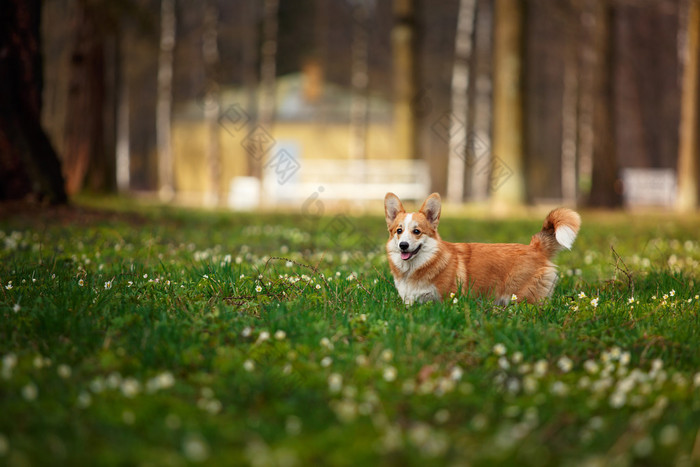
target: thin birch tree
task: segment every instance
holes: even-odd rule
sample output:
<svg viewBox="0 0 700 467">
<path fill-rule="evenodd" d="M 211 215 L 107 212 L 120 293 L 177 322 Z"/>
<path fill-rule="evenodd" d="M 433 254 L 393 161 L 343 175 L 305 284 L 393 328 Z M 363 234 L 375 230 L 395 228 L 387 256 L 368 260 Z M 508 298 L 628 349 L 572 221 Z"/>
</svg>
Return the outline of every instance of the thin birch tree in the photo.
<svg viewBox="0 0 700 467">
<path fill-rule="evenodd" d="M 174 51 L 176 36 L 176 23 L 175 0 L 161 0 L 161 16 L 160 47 L 157 78 L 158 82 L 156 110 L 156 131 L 158 162 L 158 187 L 160 199 L 168 203 L 173 200 L 175 191 L 174 182 L 174 162 L 171 129 L 171 119 L 173 95 L 172 90 Z"/>
<path fill-rule="evenodd" d="M 469 127 L 468 123 L 469 107 L 468 95 L 469 91 L 470 62 L 472 53 L 472 38 L 474 29 L 476 0 L 460 0 L 456 27 L 454 59 L 452 72 L 451 89 L 451 104 L 447 184 L 447 200 L 458 204 L 464 200 L 464 183 L 469 136 Z"/>
<path fill-rule="evenodd" d="M 687 10 L 687 15 L 685 44 L 681 44 L 683 52 L 682 60 L 684 64 L 682 87 L 680 137 L 678 165 L 676 210 L 683 212 L 691 211 L 698 207 L 698 179 L 700 175 L 700 0 L 690 0 Z"/>
<path fill-rule="evenodd" d="M 523 204 L 525 200 L 524 153 L 524 141 L 522 75 L 523 8 L 523 0 L 495 0 L 494 68 L 494 90 L 493 151 L 491 179 L 492 200 L 498 207 L 509 207 Z"/>
<path fill-rule="evenodd" d="M 218 33 L 219 13 L 217 0 L 207 0 L 204 6 L 202 45 L 202 53 L 205 69 L 207 85 L 205 98 L 204 113 L 208 134 L 206 144 L 206 157 L 209 174 L 209 188 L 204 202 L 208 205 L 219 205 L 222 201 L 221 174 L 221 160 L 219 134 L 219 120 L 221 111 L 218 72 L 219 66 Z"/>
</svg>

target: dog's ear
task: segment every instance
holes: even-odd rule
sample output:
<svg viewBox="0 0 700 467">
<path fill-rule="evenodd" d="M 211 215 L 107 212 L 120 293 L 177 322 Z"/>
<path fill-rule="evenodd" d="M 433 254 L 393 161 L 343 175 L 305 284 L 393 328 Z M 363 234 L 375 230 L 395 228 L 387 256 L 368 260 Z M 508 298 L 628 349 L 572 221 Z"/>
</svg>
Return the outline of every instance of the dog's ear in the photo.
<svg viewBox="0 0 700 467">
<path fill-rule="evenodd" d="M 420 209 L 420 212 L 424 214 L 434 229 L 437 229 L 441 212 L 441 199 L 439 193 L 433 193 L 425 200 Z"/>
<path fill-rule="evenodd" d="M 399 213 L 404 213 L 405 211 L 403 206 L 399 198 L 395 194 L 391 193 L 387 193 L 384 201 L 386 222 L 389 229 Z"/>
</svg>

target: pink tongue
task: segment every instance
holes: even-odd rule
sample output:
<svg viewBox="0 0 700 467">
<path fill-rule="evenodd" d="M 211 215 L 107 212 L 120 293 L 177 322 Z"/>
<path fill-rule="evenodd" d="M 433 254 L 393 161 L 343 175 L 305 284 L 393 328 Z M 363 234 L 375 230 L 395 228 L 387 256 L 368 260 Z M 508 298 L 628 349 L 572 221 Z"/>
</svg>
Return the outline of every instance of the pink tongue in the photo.
<svg viewBox="0 0 700 467">
<path fill-rule="evenodd" d="M 412 254 L 411 252 L 402 252 L 401 254 L 401 258 L 404 260 L 406 260 L 410 258 Z"/>
</svg>

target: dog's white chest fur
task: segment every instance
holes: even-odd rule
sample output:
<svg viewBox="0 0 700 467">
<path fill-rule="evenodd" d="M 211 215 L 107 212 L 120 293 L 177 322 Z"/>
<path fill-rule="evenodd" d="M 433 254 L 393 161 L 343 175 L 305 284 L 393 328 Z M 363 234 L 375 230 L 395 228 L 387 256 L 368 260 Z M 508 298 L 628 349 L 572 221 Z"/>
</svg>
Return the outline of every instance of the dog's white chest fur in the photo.
<svg viewBox="0 0 700 467">
<path fill-rule="evenodd" d="M 412 304 L 415 302 L 423 303 L 428 301 L 439 300 L 439 293 L 436 287 L 428 282 L 417 282 L 404 277 L 405 278 L 395 279 L 395 285 L 400 296 L 405 304 Z"/>
</svg>

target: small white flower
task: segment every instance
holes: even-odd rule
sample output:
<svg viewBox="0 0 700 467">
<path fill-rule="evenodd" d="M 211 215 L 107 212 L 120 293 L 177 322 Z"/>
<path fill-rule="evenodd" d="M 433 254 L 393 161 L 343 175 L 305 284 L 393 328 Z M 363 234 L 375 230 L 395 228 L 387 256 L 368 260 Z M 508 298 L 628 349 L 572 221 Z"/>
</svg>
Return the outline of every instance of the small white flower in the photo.
<svg viewBox="0 0 700 467">
<path fill-rule="evenodd" d="M 584 293 L 583 291 L 578 294 L 578 298 L 581 299 L 586 298 L 586 296 L 585 291 Z"/>
<path fill-rule="evenodd" d="M 17 303 L 13 305 L 13 311 L 16 313 L 20 311 L 21 309 L 21 305 L 20 307 L 19 303 Z"/>
<path fill-rule="evenodd" d="M 611 407 L 615 408 L 619 408 L 625 405 L 626 401 L 626 394 L 620 391 L 616 391 L 610 396 L 609 401 L 609 403 Z"/>
<path fill-rule="evenodd" d="M 320 284 L 316 284 L 315 287 L 315 289 L 319 290 L 320 288 L 321 290 L 321 286 Z"/>
<path fill-rule="evenodd" d="M 457 381 L 461 379 L 463 375 L 463 371 L 461 367 L 457 366 L 456 366 L 451 370 L 450 377 L 453 381 Z"/>
<path fill-rule="evenodd" d="M 328 384 L 330 392 L 335 393 L 339 392 L 342 388 L 343 378 L 339 373 L 331 373 L 328 378 Z"/>
<path fill-rule="evenodd" d="M 665 426 L 664 426 L 659 434 L 659 440 L 660 444 L 666 446 L 670 446 L 677 443 L 680 438 L 680 429 L 675 425 L 670 424 Z"/>
<path fill-rule="evenodd" d="M 258 342 L 262 342 L 267 341 L 270 337 L 270 333 L 267 331 L 261 331 L 258 337 Z"/>
<path fill-rule="evenodd" d="M 81 287 L 85 286 L 84 285 L 84 281 L 83 279 L 79 279 L 78 284 Z"/>
<path fill-rule="evenodd" d="M 32 401 L 36 399 L 38 395 L 38 390 L 37 386 L 33 383 L 29 383 L 23 387 L 21 391 L 22 396 L 24 399 L 28 401 Z"/>
<path fill-rule="evenodd" d="M 597 297 L 593 299 L 591 299 L 591 305 L 595 308 L 597 308 L 599 302 L 599 298 Z"/>
<path fill-rule="evenodd" d="M 121 391 L 124 396 L 128 398 L 133 398 L 139 393 L 141 389 L 141 384 L 135 379 L 130 377 L 123 380 L 120 386 Z"/>
<path fill-rule="evenodd" d="M 323 347 L 327 348 L 329 350 L 333 350 L 334 346 L 332 342 L 326 337 L 323 337 L 320 341 L 320 345 Z"/>
<path fill-rule="evenodd" d="M 9 281 L 7 285 L 4 287 L 8 290 L 11 290 L 13 288 L 12 281 Z"/>
<path fill-rule="evenodd" d="M 624 366 L 628 365 L 631 359 L 631 355 L 630 352 L 626 351 L 620 355 L 620 356 L 619 360 L 620 364 Z"/>
<path fill-rule="evenodd" d="M 112 282 L 111 280 L 104 283 L 104 289 L 108 290 L 112 288 Z"/>
<path fill-rule="evenodd" d="M 60 364 L 57 368 L 57 372 L 59 376 L 63 379 L 66 379 L 70 377 L 72 373 L 71 369 L 68 365 L 64 364 Z"/>
<path fill-rule="evenodd" d="M 548 362 L 543 359 L 539 359 L 534 365 L 534 372 L 536 376 L 540 377 L 545 375 L 548 369 Z"/>
<path fill-rule="evenodd" d="M 498 343 L 494 345 L 492 351 L 493 349 L 494 354 L 498 355 L 499 356 L 505 355 L 505 354 L 507 350 L 504 344 L 500 343 Z"/>
<path fill-rule="evenodd" d="M 381 355 L 381 359 L 387 362 L 391 361 L 393 359 L 394 355 L 393 351 L 389 349 L 386 349 L 382 351 Z"/>
<path fill-rule="evenodd" d="M 254 371 L 255 367 L 255 363 L 251 360 L 249 359 L 244 362 L 243 366 L 246 371 L 250 372 Z"/>
<path fill-rule="evenodd" d="M 452 302 L 453 304 L 457 304 L 458 302 L 458 298 L 454 297 Z"/>
<path fill-rule="evenodd" d="M 635 300 L 634 297 L 630 297 L 628 300 L 628 304 L 633 304 Z"/>
<path fill-rule="evenodd" d="M 262 292 L 262 287 L 259 285 L 258 284 L 255 288 L 255 291 L 259 293 Z"/>
<path fill-rule="evenodd" d="M 146 272 L 144 275 L 143 273 L 143 278 L 146 279 L 148 278 L 148 274 Z"/>
<path fill-rule="evenodd" d="M 367 356 L 363 355 L 358 355 L 355 359 L 355 363 L 359 366 L 365 366 L 369 364 L 369 360 Z"/>
<path fill-rule="evenodd" d="M 206 441 L 201 435 L 195 434 L 188 434 L 182 442 L 182 450 L 186 459 L 192 462 L 201 463 L 207 460 L 210 455 L 210 448 Z"/>
<path fill-rule="evenodd" d="M 675 292 L 676 293 L 674 289 L 672 289 L 669 293 L 669 294 L 671 297 L 675 296 Z"/>
<path fill-rule="evenodd" d="M 620 348 L 616 346 L 615 346 L 610 349 L 610 356 L 612 360 L 619 360 L 622 354 L 622 352 Z"/>
<path fill-rule="evenodd" d="M 10 448 L 10 444 L 8 439 L 4 434 L 0 433 L 0 457 L 2 457 L 6 456 Z"/>
<path fill-rule="evenodd" d="M 283 330 L 277 330 L 274 335 L 275 339 L 280 340 L 284 340 L 286 337 L 286 332 Z"/>
<path fill-rule="evenodd" d="M 558 360 L 557 365 L 564 374 L 572 370 L 573 364 L 572 360 L 565 356 L 563 356 Z"/>
<path fill-rule="evenodd" d="M 333 361 L 331 357 L 327 356 L 323 358 L 320 363 L 322 367 L 326 368 L 330 366 L 331 365 Z"/>
<path fill-rule="evenodd" d="M 241 335 L 243 337 L 249 337 L 252 333 L 252 329 L 248 326 L 247 326 L 242 330 Z"/>
<path fill-rule="evenodd" d="M 597 363 L 594 361 L 589 359 L 584 362 L 583 366 L 586 371 L 591 374 L 595 374 L 599 371 L 599 367 Z"/>
<path fill-rule="evenodd" d="M 531 375 L 526 375 L 523 379 L 523 387 L 527 394 L 532 394 L 537 391 L 539 383 L 535 377 Z"/>
<path fill-rule="evenodd" d="M 568 393 L 569 389 L 567 385 L 564 383 L 560 381 L 555 381 L 551 386 L 550 390 L 552 394 L 559 396 L 564 396 Z"/>
<path fill-rule="evenodd" d="M 85 391 L 83 391 L 78 395 L 77 400 L 76 402 L 79 408 L 86 408 L 91 405 L 92 399 L 92 397 L 89 392 Z"/>
<path fill-rule="evenodd" d="M 511 301 L 517 301 L 518 299 L 518 298 L 516 294 L 512 294 L 511 299 Z"/>
<path fill-rule="evenodd" d="M 395 380 L 397 375 L 397 371 L 395 367 L 391 366 L 385 368 L 383 374 L 384 381 L 391 382 Z"/>
</svg>

